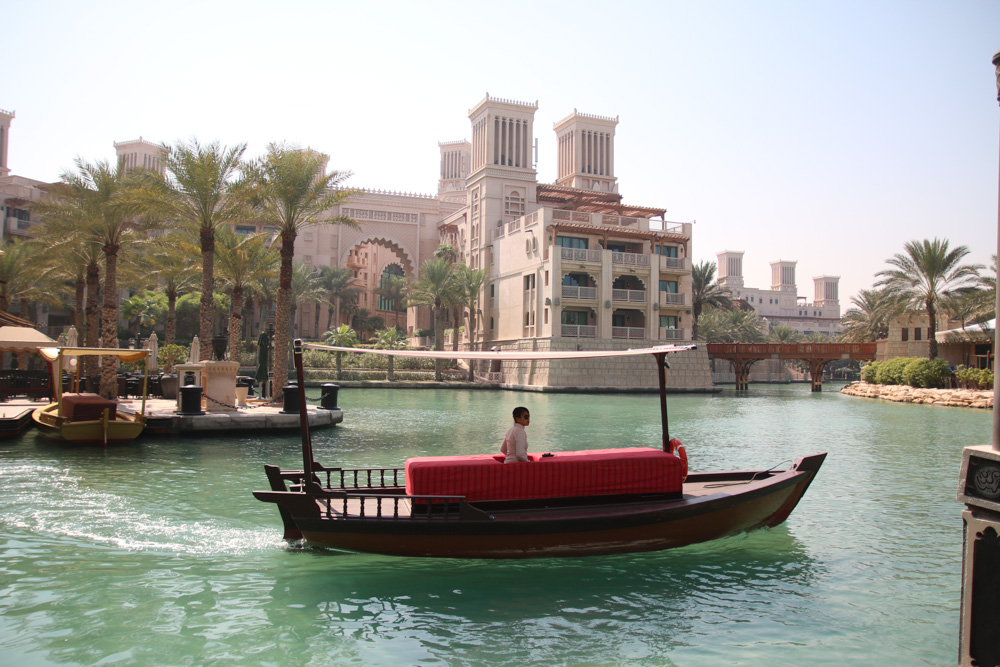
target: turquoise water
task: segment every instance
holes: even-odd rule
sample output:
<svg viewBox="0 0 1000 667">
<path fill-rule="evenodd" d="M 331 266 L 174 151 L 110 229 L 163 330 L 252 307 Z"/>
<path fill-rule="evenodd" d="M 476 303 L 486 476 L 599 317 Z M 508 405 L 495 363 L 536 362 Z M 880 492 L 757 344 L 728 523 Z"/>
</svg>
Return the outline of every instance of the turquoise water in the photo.
<svg viewBox="0 0 1000 667">
<path fill-rule="evenodd" d="M 0 665 L 341 665 L 473 665 L 500 664 L 617 665 L 816 665 L 873 664 L 946 665 L 956 663 L 963 507 L 955 499 L 962 446 L 989 442 L 990 412 L 877 402 L 840 395 L 830 384 L 817 396 L 805 385 L 753 386 L 748 395 L 670 396 L 671 435 L 685 442 L 693 469 L 768 467 L 800 455 L 828 451 L 827 461 L 803 502 L 781 528 L 655 554 L 519 561 L 405 559 L 290 547 L 280 540 L 280 520 L 274 507 L 254 500 L 248 491 L 265 487 L 262 464 L 301 465 L 296 437 L 149 438 L 105 450 L 62 446 L 29 435 L 0 443 Z M 371 389 L 342 391 L 343 425 L 313 434 L 317 458 L 327 465 L 392 466 L 413 455 L 493 451 L 498 447 L 516 404 L 531 408 L 530 444 L 532 452 L 658 443 L 659 417 L 656 397 Z"/>
</svg>

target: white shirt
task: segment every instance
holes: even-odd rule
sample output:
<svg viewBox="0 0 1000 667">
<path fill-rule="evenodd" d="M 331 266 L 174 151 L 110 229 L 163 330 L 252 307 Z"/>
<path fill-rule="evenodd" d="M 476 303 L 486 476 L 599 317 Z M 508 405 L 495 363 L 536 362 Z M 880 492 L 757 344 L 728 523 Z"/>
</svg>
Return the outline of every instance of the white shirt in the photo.
<svg viewBox="0 0 1000 667">
<path fill-rule="evenodd" d="M 515 423 L 508 431 L 505 436 L 500 452 L 506 455 L 504 463 L 519 462 L 525 462 L 529 461 L 527 454 L 528 444 L 525 428 L 522 424 Z"/>
</svg>

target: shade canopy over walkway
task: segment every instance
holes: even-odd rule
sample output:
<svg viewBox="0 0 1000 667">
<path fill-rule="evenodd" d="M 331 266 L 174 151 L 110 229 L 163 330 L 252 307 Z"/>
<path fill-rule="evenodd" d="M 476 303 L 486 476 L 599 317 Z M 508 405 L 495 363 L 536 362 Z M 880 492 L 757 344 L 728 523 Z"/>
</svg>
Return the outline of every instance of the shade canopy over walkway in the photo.
<svg viewBox="0 0 1000 667">
<path fill-rule="evenodd" d="M 715 359 L 725 359 L 730 362 L 736 377 L 736 390 L 748 390 L 750 369 L 756 361 L 768 359 L 781 359 L 802 360 L 809 364 L 812 391 L 817 392 L 822 390 L 822 375 L 826 365 L 832 361 L 841 359 L 860 360 L 875 360 L 876 343 L 710 343 L 706 345 L 709 357 Z"/>
</svg>

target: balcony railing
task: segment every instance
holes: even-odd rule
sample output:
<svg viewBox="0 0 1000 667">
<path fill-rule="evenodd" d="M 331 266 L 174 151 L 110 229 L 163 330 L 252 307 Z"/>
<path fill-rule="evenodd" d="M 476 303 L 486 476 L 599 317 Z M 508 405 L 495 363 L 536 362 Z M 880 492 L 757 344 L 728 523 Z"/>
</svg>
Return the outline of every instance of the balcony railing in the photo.
<svg viewBox="0 0 1000 667">
<path fill-rule="evenodd" d="M 642 327 L 612 327 L 612 338 L 617 339 L 641 339 L 645 338 L 646 329 Z"/>
<path fill-rule="evenodd" d="M 645 303 L 646 299 L 646 290 L 618 289 L 612 289 L 612 300 L 618 302 L 641 303 Z"/>
<path fill-rule="evenodd" d="M 563 299 L 568 299 L 597 300 L 597 287 L 572 286 L 564 285 L 561 288 L 561 293 Z"/>
<path fill-rule="evenodd" d="M 650 256 L 647 254 L 642 254 L 622 252 L 612 252 L 612 263 L 622 265 L 644 266 L 648 266 Z"/>
<path fill-rule="evenodd" d="M 601 262 L 601 251 L 597 250 L 563 247 L 561 250 L 561 257 L 563 260 L 599 263 Z"/>
<path fill-rule="evenodd" d="M 665 328 L 661 327 L 659 330 L 659 340 L 668 340 L 672 341 L 677 340 L 686 340 L 685 336 L 684 329 L 676 328 Z"/>
<path fill-rule="evenodd" d="M 678 271 L 689 271 L 687 258 L 661 256 L 659 258 L 659 265 L 661 270 Z"/>
<path fill-rule="evenodd" d="M 684 306 L 686 298 L 684 293 L 673 293 L 660 291 L 659 296 L 659 304 L 666 306 Z"/>
<path fill-rule="evenodd" d="M 562 324 L 561 327 L 562 333 L 562 337 L 573 337 L 596 338 L 597 334 L 597 327 L 592 325 L 582 325 Z"/>
</svg>

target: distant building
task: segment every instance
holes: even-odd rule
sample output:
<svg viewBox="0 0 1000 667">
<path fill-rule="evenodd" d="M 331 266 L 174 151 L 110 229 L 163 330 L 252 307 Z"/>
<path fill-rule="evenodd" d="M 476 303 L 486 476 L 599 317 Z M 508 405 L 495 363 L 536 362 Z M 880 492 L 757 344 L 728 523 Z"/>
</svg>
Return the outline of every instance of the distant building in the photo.
<svg viewBox="0 0 1000 667">
<path fill-rule="evenodd" d="M 744 286 L 743 273 L 743 251 L 726 251 L 717 253 L 718 283 L 729 291 L 732 299 L 739 300 L 752 307 L 759 316 L 766 318 L 772 326 L 787 326 L 804 335 L 819 334 L 835 337 L 841 333 L 839 294 L 839 276 L 822 275 L 813 278 L 814 288 L 814 299 L 809 303 L 806 297 L 798 295 L 795 274 L 796 261 L 779 260 L 772 262 L 772 283 L 769 290 Z"/>
</svg>

